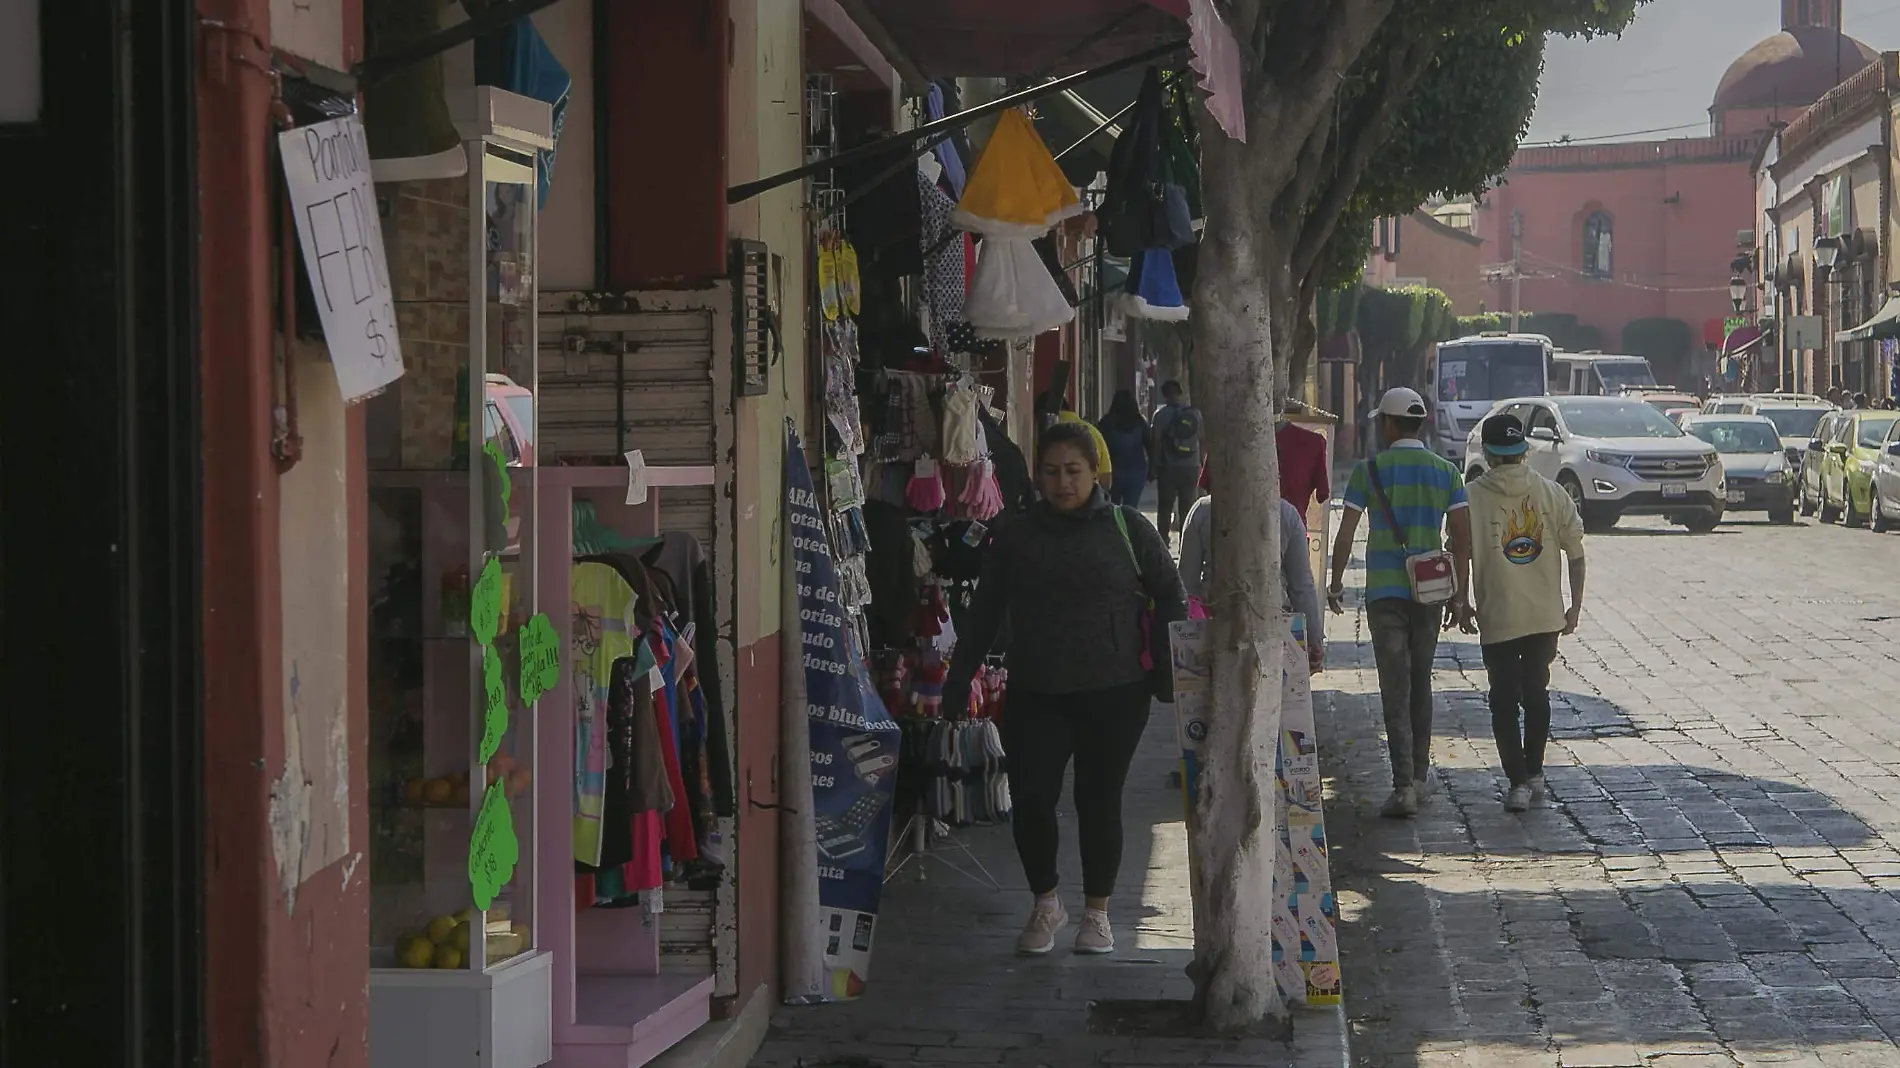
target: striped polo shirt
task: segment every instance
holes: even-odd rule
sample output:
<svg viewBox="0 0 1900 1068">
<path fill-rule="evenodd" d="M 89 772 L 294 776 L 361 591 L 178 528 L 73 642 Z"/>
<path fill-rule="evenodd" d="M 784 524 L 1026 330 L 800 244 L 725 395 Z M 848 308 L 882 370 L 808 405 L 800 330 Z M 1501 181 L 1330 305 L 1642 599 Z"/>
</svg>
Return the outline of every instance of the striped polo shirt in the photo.
<svg viewBox="0 0 1900 1068">
<path fill-rule="evenodd" d="M 1449 512 L 1469 506 L 1462 476 L 1456 467 L 1413 438 L 1399 441 L 1369 462 L 1377 463 L 1380 481 L 1397 521 L 1402 525 L 1406 546 L 1412 555 L 1443 549 L 1443 524 Z M 1383 509 L 1374 499 L 1365 461 L 1353 470 L 1342 498 L 1345 506 L 1368 514 L 1366 601 L 1411 598 L 1410 584 L 1404 568 L 1406 549 L 1401 549 Z"/>
</svg>

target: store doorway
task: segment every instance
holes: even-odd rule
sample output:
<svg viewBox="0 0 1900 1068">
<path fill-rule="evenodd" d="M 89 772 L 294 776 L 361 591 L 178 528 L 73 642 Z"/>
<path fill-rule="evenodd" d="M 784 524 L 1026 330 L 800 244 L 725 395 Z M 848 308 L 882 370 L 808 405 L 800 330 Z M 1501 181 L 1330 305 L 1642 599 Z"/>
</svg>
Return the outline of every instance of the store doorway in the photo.
<svg viewBox="0 0 1900 1068">
<path fill-rule="evenodd" d="M 0 1063 L 168 1067 L 201 1063 L 199 782 L 196 288 L 191 65 L 198 24 L 185 0 L 120 0 L 109 4 L 15 3 L 0 12 L 0 149 L 15 164 L 0 171 L 0 242 L 9 263 L 0 301 L 6 353 L 0 434 L 0 601 L 5 709 L 0 732 Z"/>
</svg>

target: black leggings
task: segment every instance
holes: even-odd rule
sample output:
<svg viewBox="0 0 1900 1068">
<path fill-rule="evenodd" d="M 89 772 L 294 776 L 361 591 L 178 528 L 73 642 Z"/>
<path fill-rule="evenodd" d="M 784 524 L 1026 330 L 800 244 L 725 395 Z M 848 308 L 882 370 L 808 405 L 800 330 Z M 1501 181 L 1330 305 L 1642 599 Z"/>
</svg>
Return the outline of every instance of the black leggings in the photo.
<svg viewBox="0 0 1900 1068">
<path fill-rule="evenodd" d="M 1007 696 L 1002 728 L 1013 807 L 1014 840 L 1031 890 L 1041 896 L 1057 889 L 1059 835 L 1057 809 L 1066 770 L 1073 755 L 1075 766 L 1073 792 L 1086 896 L 1105 898 L 1113 894 L 1122 856 L 1122 796 L 1127 774 L 1150 715 L 1150 690 L 1144 682 L 1106 689 L 1055 695 L 1011 691 Z"/>
<path fill-rule="evenodd" d="M 1543 772 L 1545 750 L 1550 730 L 1551 712 L 1549 689 L 1551 665 L 1556 657 L 1558 633 L 1529 635 L 1505 642 L 1482 645 L 1482 654 L 1489 680 L 1494 734 L 1504 772 L 1513 787 L 1522 785 Z M 1523 712 L 1520 738 L 1519 709 Z"/>
</svg>

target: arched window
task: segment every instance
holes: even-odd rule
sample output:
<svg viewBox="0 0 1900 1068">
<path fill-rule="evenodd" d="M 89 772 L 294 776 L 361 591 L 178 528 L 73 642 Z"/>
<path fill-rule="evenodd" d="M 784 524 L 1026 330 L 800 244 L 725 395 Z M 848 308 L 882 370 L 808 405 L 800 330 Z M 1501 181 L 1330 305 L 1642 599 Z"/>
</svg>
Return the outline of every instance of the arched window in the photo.
<svg viewBox="0 0 1900 1068">
<path fill-rule="evenodd" d="M 1607 278 L 1612 277 L 1612 220 L 1606 212 L 1598 211 L 1589 215 L 1584 222 L 1582 238 L 1582 271 L 1588 277 Z"/>
</svg>

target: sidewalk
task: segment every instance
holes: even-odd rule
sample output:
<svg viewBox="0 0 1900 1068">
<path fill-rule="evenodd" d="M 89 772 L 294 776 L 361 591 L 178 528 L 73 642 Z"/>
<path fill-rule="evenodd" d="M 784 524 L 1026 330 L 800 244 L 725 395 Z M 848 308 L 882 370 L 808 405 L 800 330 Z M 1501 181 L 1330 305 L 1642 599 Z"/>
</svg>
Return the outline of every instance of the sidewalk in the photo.
<svg viewBox="0 0 1900 1068">
<path fill-rule="evenodd" d="M 1101 1000 L 1188 999 L 1193 989 L 1183 970 L 1191 958 L 1192 924 L 1181 792 L 1168 781 L 1178 762 L 1171 709 L 1158 705 L 1131 774 L 1125 810 L 1126 848 L 1115 914 L 1119 950 L 1111 957 L 1077 957 L 1063 948 L 1043 959 L 1019 959 L 1012 950 L 1030 900 L 1007 827 L 965 829 L 957 835 L 1002 885 L 1000 893 L 966 878 L 934 860 L 914 861 L 886 886 L 868 991 L 851 1004 L 778 1008 L 769 1040 L 752 1063 L 760 1068 L 813 1068 L 899 1064 L 1069 1066 L 1210 1065 L 1269 1068 L 1343 1068 L 1341 1015 L 1337 1009 L 1297 1011 L 1292 1043 L 1266 1040 L 1227 1041 L 1121 1037 L 1090 1033 L 1090 1002 Z M 1072 913 L 1080 911 L 1079 876 L 1072 819 L 1064 812 L 1063 877 Z M 936 844 L 935 853 L 967 865 L 967 858 L 955 849 Z"/>
</svg>

